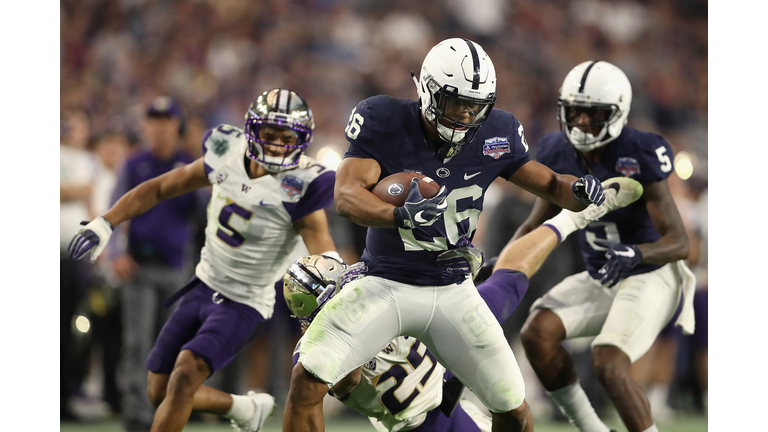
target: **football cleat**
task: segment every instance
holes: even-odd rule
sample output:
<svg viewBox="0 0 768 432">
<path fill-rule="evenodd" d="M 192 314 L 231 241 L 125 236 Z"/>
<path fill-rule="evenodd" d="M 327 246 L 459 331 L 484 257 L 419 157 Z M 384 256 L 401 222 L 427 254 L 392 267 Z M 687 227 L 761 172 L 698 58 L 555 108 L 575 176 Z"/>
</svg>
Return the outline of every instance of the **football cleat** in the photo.
<svg viewBox="0 0 768 432">
<path fill-rule="evenodd" d="M 616 177 L 603 181 L 601 184 L 603 188 L 605 199 L 602 205 L 598 206 L 594 204 L 589 205 L 586 209 L 580 212 L 570 212 L 571 217 L 579 229 L 583 229 L 590 223 L 598 220 L 609 212 L 626 206 L 638 200 L 643 195 L 643 187 L 639 182 L 633 179 L 625 177 Z"/>
<path fill-rule="evenodd" d="M 254 403 L 257 406 L 253 416 L 249 419 L 243 422 L 236 422 L 235 420 L 231 420 L 231 424 L 234 430 L 238 432 L 259 432 L 268 418 L 272 413 L 276 405 L 275 402 L 274 397 L 266 393 L 257 393 L 253 391 L 249 391 L 247 395 Z"/>
</svg>

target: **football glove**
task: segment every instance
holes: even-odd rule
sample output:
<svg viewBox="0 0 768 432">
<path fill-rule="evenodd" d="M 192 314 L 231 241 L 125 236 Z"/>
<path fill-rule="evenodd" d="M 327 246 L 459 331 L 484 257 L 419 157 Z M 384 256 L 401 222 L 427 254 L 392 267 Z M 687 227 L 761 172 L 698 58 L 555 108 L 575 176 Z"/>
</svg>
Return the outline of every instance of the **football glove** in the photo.
<svg viewBox="0 0 768 432">
<path fill-rule="evenodd" d="M 347 267 L 341 274 L 339 277 L 339 290 L 343 289 L 345 285 L 355 280 L 362 278 L 368 270 L 367 266 L 362 262 L 359 262 Z"/>
<path fill-rule="evenodd" d="M 452 275 L 472 275 L 478 272 L 481 268 L 485 261 L 483 252 L 479 249 L 473 246 L 471 242 L 463 236 L 456 244 L 457 248 L 442 252 L 437 258 L 436 263 L 444 268 L 444 271 Z"/>
<path fill-rule="evenodd" d="M 574 198 L 581 203 L 587 206 L 594 203 L 595 205 L 599 206 L 603 203 L 605 199 L 601 183 L 599 180 L 591 175 L 587 175 L 580 178 L 572 184 L 572 190 Z"/>
<path fill-rule="evenodd" d="M 423 197 L 420 193 L 418 185 L 419 179 L 415 177 L 411 180 L 409 194 L 403 206 L 394 208 L 394 216 L 395 226 L 399 228 L 410 229 L 417 227 L 432 225 L 447 208 L 447 203 L 445 199 L 447 192 L 445 186 L 442 186 L 434 197 L 428 199 Z"/>
<path fill-rule="evenodd" d="M 81 222 L 85 227 L 77 233 L 68 246 L 68 251 L 71 257 L 79 261 L 87 252 L 91 251 L 91 256 L 90 260 L 93 264 L 104 249 L 112 234 L 113 230 L 112 224 L 105 217 L 101 216 L 88 223 L 86 222 Z"/>
<path fill-rule="evenodd" d="M 614 243 L 604 240 L 595 240 L 595 243 L 608 249 L 605 255 L 609 259 L 598 272 L 601 275 L 600 282 L 609 287 L 613 287 L 617 282 L 626 277 L 627 273 L 641 263 L 642 259 L 642 254 L 637 246 L 633 245 L 627 245 L 620 243 Z"/>
</svg>

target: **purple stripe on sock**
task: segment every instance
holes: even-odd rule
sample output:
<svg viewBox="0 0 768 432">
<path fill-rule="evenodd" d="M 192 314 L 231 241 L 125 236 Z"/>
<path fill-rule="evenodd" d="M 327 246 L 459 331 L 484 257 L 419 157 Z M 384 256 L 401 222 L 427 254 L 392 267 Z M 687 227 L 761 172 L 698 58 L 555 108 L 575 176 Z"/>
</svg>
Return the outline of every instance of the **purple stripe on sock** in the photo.
<svg viewBox="0 0 768 432">
<path fill-rule="evenodd" d="M 551 229 L 556 233 L 558 241 L 559 244 L 563 240 L 561 234 L 553 225 L 544 223 L 546 224 L 541 225 Z"/>
</svg>

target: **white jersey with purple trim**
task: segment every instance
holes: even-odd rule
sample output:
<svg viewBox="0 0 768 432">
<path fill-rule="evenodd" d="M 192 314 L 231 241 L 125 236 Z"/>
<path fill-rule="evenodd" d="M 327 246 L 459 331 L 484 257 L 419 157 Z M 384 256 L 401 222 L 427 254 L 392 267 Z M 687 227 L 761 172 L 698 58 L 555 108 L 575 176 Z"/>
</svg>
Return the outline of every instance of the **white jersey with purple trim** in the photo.
<svg viewBox="0 0 768 432">
<path fill-rule="evenodd" d="M 205 232 L 205 243 L 195 273 L 206 284 L 231 300 L 251 306 L 266 318 L 271 318 L 275 302 L 274 282 L 284 273 L 290 264 L 293 253 L 302 239 L 292 223 L 317 210 L 330 206 L 333 199 L 334 172 L 310 157 L 302 155 L 296 169 L 251 179 L 246 171 L 247 145 L 242 129 L 228 125 L 220 125 L 204 134 L 203 143 L 205 170 L 213 187 L 207 211 L 207 224 Z"/>
<path fill-rule="evenodd" d="M 393 340 L 375 357 L 363 365 L 361 380 L 348 397 L 342 400 L 344 404 L 358 412 L 369 417 L 377 430 L 398 431 L 405 429 L 411 429 L 421 424 L 429 411 L 439 407 L 442 400 L 444 368 L 427 349 L 425 345 L 413 337 L 401 336 Z M 294 365 L 298 359 L 299 342 L 294 353 Z"/>
</svg>

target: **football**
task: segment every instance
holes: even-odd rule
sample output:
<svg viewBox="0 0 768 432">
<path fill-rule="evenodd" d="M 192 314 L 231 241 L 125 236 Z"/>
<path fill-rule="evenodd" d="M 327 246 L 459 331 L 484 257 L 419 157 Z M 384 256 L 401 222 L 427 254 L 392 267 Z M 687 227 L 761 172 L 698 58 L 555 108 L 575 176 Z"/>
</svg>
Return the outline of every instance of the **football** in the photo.
<svg viewBox="0 0 768 432">
<path fill-rule="evenodd" d="M 441 186 L 429 177 L 419 173 L 413 172 L 400 172 L 388 176 L 378 182 L 371 192 L 383 201 L 398 207 L 402 206 L 405 202 L 409 193 L 411 179 L 415 177 L 419 178 L 419 191 L 424 198 L 433 198 L 438 192 Z"/>
</svg>

